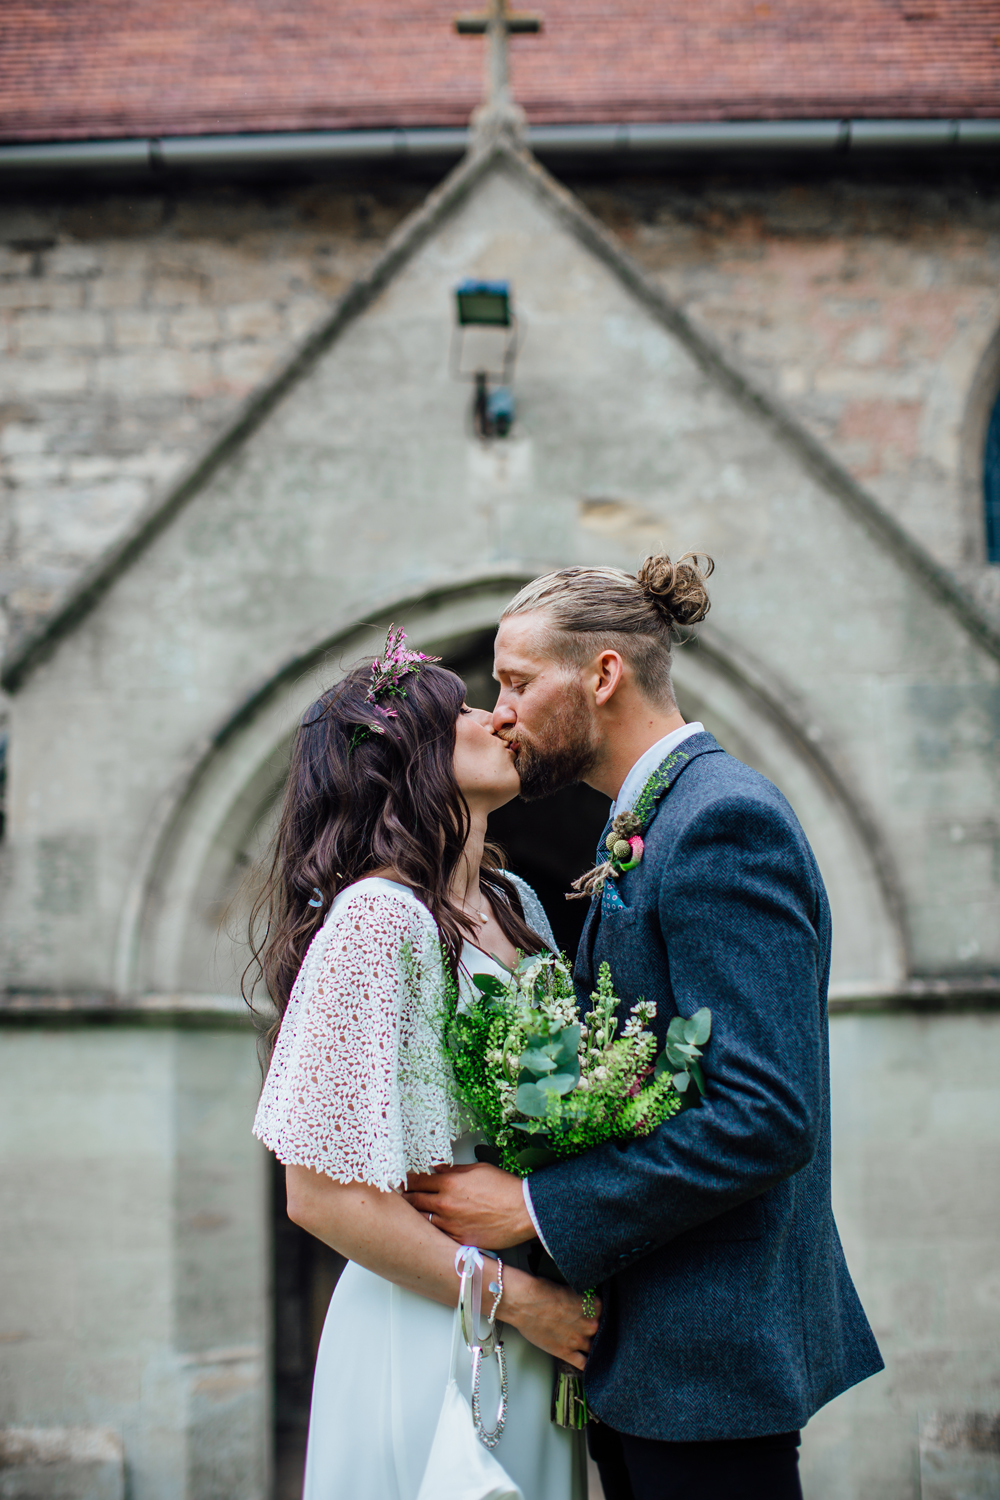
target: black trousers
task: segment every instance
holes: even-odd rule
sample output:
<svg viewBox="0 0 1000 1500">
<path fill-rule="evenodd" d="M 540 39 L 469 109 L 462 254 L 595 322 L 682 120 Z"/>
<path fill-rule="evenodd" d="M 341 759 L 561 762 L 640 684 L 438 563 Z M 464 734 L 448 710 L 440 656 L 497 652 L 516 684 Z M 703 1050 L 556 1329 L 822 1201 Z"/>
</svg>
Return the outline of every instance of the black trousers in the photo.
<svg viewBox="0 0 1000 1500">
<path fill-rule="evenodd" d="M 598 1467 L 606 1500 L 803 1500 L 798 1470 L 799 1431 L 750 1439 L 703 1442 L 663 1442 L 619 1433 L 602 1423 L 591 1422 L 588 1427 L 588 1446 Z"/>
</svg>

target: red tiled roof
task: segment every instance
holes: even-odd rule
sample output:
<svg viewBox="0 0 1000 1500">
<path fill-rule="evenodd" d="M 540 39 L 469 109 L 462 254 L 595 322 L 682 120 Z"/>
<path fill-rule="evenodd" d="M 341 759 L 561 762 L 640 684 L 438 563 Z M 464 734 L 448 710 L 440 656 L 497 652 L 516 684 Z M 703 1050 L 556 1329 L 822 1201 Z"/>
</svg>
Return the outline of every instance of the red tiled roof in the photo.
<svg viewBox="0 0 1000 1500">
<path fill-rule="evenodd" d="M 0 139 L 17 140 L 464 124 L 480 97 L 484 41 L 453 33 L 454 14 L 479 7 L 472 0 L 218 0 L 3 0 L 0 16 Z M 514 93 L 534 122 L 999 115 L 1000 111 L 1000 0 L 521 0 L 513 7 L 536 10 L 545 18 L 543 35 L 511 39 Z"/>
</svg>

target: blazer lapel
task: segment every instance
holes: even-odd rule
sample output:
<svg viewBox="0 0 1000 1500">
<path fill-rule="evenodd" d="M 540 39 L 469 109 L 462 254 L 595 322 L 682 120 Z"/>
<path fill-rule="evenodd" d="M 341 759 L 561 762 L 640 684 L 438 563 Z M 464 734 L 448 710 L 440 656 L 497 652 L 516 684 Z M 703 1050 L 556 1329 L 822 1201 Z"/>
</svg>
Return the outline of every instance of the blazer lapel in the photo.
<svg viewBox="0 0 1000 1500">
<path fill-rule="evenodd" d="M 668 755 L 648 780 L 634 809 L 641 822 L 644 833 L 655 816 L 661 802 L 688 764 L 701 755 L 714 752 L 723 753 L 713 736 L 706 732 L 701 732 L 690 737 Z"/>
<path fill-rule="evenodd" d="M 665 758 L 646 784 L 635 810 L 641 820 L 644 833 L 658 812 L 663 799 L 687 765 L 702 754 L 723 751 L 710 733 L 702 732 L 687 739 Z M 592 898 L 579 943 L 574 968 L 574 977 L 585 987 L 593 987 L 593 952 L 603 904 L 601 893 Z M 609 819 L 601 835 L 596 858 L 597 863 L 608 856 L 604 843 L 613 822 Z"/>
<path fill-rule="evenodd" d="M 592 955 L 601 906 L 600 895 L 592 898 L 590 904 L 581 934 L 574 963 L 574 974 L 582 973 L 585 968 L 590 977 L 582 982 L 592 985 Z M 605 841 L 612 825 L 610 816 L 600 836 L 595 857 L 595 864 L 599 864 L 607 855 Z"/>
</svg>

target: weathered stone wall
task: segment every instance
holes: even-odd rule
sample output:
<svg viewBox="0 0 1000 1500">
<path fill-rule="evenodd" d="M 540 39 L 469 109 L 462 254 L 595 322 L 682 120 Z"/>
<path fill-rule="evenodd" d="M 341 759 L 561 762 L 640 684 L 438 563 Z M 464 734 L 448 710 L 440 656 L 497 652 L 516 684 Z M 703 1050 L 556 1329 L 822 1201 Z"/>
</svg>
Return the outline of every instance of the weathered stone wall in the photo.
<svg viewBox="0 0 1000 1500">
<path fill-rule="evenodd" d="M 0 465 L 4 508 L 0 584 L 15 633 L 49 610 L 63 591 L 200 450 L 380 249 L 391 230 L 423 197 L 424 185 L 380 179 L 364 189 L 330 184 L 265 191 L 230 186 L 115 195 L 9 198 L 0 209 Z M 959 571 L 984 602 L 1000 608 L 1000 570 L 983 567 L 978 467 L 985 412 L 999 382 L 1000 191 L 980 182 L 942 188 L 835 181 L 803 185 L 660 180 L 583 184 L 582 197 L 699 325 L 712 334 L 759 382 L 777 394 L 945 565 Z"/>
<path fill-rule="evenodd" d="M 4 1290 L 0 1305 L 0 1467 L 15 1486 L 3 1450 L 3 1430 L 37 1429 L 35 1447 L 44 1450 L 46 1431 L 97 1421 L 124 1441 L 128 1493 L 160 1500 L 189 1496 L 268 1500 L 268 1186 L 265 1152 L 248 1133 L 260 1080 L 249 1029 L 198 1031 L 149 1026 L 83 1028 L 70 1024 L 35 1029 L 7 1026 L 0 1030 L 0 1055 L 5 1078 L 0 1124 L 0 1243 Z M 114 1498 L 113 1490 L 84 1488 L 78 1471 L 49 1486 L 28 1463 L 24 1489 L 0 1486 L 4 1495 Z"/>
<path fill-rule="evenodd" d="M 383 194 L 303 189 L 267 197 L 222 187 L 196 195 L 95 196 L 72 201 L 32 199 L 0 205 L 0 458 L 4 499 L 2 586 L 15 629 L 47 612 L 68 584 L 124 530 L 137 512 L 197 454 L 249 393 L 271 374 L 380 247 L 389 232 L 422 195 L 419 190 L 386 188 Z"/>
<path fill-rule="evenodd" d="M 854 182 L 762 185 L 732 182 L 679 185 L 656 183 L 582 189 L 583 198 L 704 331 L 712 335 L 756 382 L 779 398 L 943 565 L 960 572 L 984 602 L 1000 607 L 1000 570 L 985 568 L 980 466 L 987 408 L 1000 387 L 1000 360 L 993 348 L 1000 326 L 1000 192 L 985 184 L 937 186 Z"/>
</svg>

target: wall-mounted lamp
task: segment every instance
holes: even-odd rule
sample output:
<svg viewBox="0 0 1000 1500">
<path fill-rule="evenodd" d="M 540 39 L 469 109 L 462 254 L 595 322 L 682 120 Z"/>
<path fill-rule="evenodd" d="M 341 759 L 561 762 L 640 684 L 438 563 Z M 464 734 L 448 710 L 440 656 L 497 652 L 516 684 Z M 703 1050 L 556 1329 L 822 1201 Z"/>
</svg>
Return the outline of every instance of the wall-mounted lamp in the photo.
<svg viewBox="0 0 1000 1500">
<path fill-rule="evenodd" d="M 473 429 L 480 438 L 506 438 L 515 419 L 515 404 L 510 384 L 518 343 L 518 329 L 508 282 L 466 279 L 456 287 L 456 321 L 452 345 L 452 366 L 457 378 L 473 380 L 475 387 L 472 410 Z"/>
</svg>

